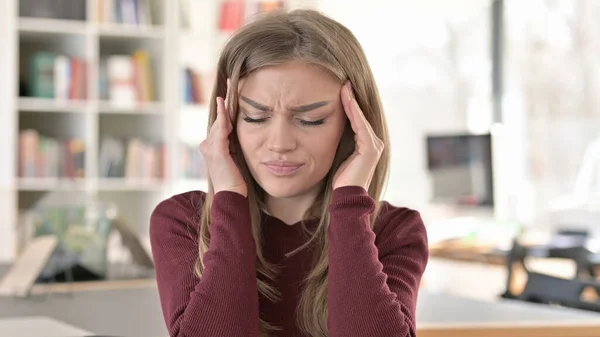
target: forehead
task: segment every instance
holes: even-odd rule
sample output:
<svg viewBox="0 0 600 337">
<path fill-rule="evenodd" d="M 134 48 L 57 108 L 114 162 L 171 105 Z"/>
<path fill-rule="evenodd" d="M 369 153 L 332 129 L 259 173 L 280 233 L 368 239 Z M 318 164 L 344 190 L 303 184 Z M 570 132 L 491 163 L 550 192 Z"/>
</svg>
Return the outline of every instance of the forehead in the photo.
<svg viewBox="0 0 600 337">
<path fill-rule="evenodd" d="M 266 100 L 273 101 L 281 99 L 303 100 L 307 98 L 322 97 L 331 99 L 331 95 L 337 94 L 342 83 L 328 71 L 317 65 L 308 63 L 301 61 L 290 61 L 279 65 L 269 66 L 256 70 L 244 78 L 240 80 L 240 92 L 244 95 L 259 100 Z"/>
</svg>

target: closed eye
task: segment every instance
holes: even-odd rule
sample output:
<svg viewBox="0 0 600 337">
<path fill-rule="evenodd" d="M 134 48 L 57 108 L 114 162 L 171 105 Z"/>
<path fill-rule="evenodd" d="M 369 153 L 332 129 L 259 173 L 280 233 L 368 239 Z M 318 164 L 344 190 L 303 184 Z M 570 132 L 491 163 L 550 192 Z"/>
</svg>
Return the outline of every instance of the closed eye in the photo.
<svg viewBox="0 0 600 337">
<path fill-rule="evenodd" d="M 268 119 L 267 118 L 263 118 L 257 119 L 252 118 L 246 115 L 243 119 L 245 122 L 259 124 L 264 122 Z"/>
<path fill-rule="evenodd" d="M 299 125 L 310 127 L 315 126 L 319 126 L 324 124 L 326 118 L 321 118 L 323 119 L 313 121 L 309 121 L 300 119 L 297 121 L 301 124 Z M 260 124 L 266 122 L 269 118 L 270 117 L 258 118 L 252 118 L 247 115 L 244 112 L 244 116 L 243 120 L 248 123 L 256 124 Z"/>
<path fill-rule="evenodd" d="M 324 124 L 325 118 L 322 119 L 314 121 L 299 120 L 301 125 L 308 126 L 318 126 Z"/>
</svg>

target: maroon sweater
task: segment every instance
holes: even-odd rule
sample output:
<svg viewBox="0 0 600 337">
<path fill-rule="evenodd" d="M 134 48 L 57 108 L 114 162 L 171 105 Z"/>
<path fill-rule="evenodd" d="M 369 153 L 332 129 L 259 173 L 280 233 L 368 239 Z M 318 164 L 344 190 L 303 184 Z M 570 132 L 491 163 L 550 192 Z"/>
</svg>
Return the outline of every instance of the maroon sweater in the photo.
<svg viewBox="0 0 600 337">
<path fill-rule="evenodd" d="M 258 295 L 255 269 L 256 249 L 251 232 L 248 200 L 235 192 L 220 192 L 215 195 L 212 207 L 211 247 L 204 257 L 205 269 L 201 280 L 194 275 L 194 264 L 198 255 L 198 234 L 199 214 L 205 194 L 199 191 L 177 195 L 160 203 L 151 216 L 150 235 L 157 276 L 158 289 L 165 320 L 171 337 L 258 337 L 259 316 L 274 325 L 283 328 L 272 336 L 298 337 L 303 335 L 296 326 L 295 312 L 302 289 L 301 282 L 310 270 L 313 259 L 311 248 L 288 258 L 284 256 L 307 240 L 299 225 L 288 225 L 274 217 L 264 214 L 264 251 L 267 259 L 282 267 L 275 284 L 282 294 L 282 299 L 274 304 Z M 405 208 L 398 208 L 384 202 L 373 231 L 369 226 L 369 215 L 374 211 L 375 202 L 362 187 L 344 187 L 335 189 L 330 207 L 328 295 L 328 328 L 330 337 L 394 337 L 415 336 L 415 309 L 419 284 L 428 259 L 427 237 L 425 227 L 418 212 Z"/>
</svg>

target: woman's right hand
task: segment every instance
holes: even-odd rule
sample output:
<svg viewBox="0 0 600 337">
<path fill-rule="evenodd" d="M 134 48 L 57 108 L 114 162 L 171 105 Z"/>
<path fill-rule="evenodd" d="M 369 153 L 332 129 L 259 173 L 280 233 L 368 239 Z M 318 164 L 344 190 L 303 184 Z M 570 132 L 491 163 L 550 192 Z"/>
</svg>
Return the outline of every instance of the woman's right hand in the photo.
<svg viewBox="0 0 600 337">
<path fill-rule="evenodd" d="M 217 105 L 217 117 L 210 129 L 207 137 L 200 145 L 200 150 L 204 158 L 213 187 L 215 194 L 221 191 L 229 191 L 236 192 L 246 197 L 247 195 L 247 186 L 241 174 L 230 153 L 230 143 L 229 136 L 233 130 L 233 126 L 223 98 L 217 97 L 216 101 Z"/>
</svg>

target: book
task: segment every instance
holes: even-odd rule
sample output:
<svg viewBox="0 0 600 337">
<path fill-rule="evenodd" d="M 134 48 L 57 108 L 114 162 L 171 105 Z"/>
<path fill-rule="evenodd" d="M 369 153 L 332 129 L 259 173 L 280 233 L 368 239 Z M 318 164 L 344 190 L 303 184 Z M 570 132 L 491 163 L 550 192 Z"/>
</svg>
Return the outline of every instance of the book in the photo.
<svg viewBox="0 0 600 337">
<path fill-rule="evenodd" d="M 107 58 L 107 67 L 109 91 L 109 99 L 112 104 L 117 106 L 126 107 L 134 106 L 137 101 L 137 90 L 136 86 L 134 65 L 130 56 L 126 55 L 112 55 Z"/>
<path fill-rule="evenodd" d="M 97 21 L 103 23 L 111 23 L 131 25 L 153 25 L 153 5 L 151 0 L 97 0 Z"/>
<path fill-rule="evenodd" d="M 108 136 L 102 139 L 99 155 L 99 171 L 100 177 L 107 178 L 148 179 L 162 179 L 165 175 L 165 161 L 164 144 L 146 141 L 138 138 L 124 139 L 119 139 Z"/>
<path fill-rule="evenodd" d="M 41 98 L 54 98 L 55 96 L 54 78 L 55 58 L 55 54 L 50 52 L 41 51 L 33 54 L 30 60 L 29 67 L 29 92 L 30 96 Z"/>
<path fill-rule="evenodd" d="M 191 146 L 186 144 L 181 144 L 179 150 L 179 167 L 181 168 L 180 175 L 181 177 L 189 179 L 206 179 L 208 176 L 206 169 L 205 162 L 200 151 L 198 147 Z"/>
<path fill-rule="evenodd" d="M 207 80 L 206 76 L 195 70 L 187 67 L 183 71 L 182 78 L 183 76 L 183 91 L 182 89 L 184 103 L 189 104 L 204 104 L 208 101 L 206 84 Z"/>
<path fill-rule="evenodd" d="M 104 84 L 101 83 L 101 91 L 106 91 L 108 94 L 108 99 L 112 105 L 123 107 L 134 107 L 139 103 L 152 101 L 156 100 L 150 56 L 148 52 L 144 50 L 137 50 L 131 55 L 112 55 L 106 58 L 106 66 L 101 66 L 101 71 L 106 72 L 106 75 L 100 75 L 106 83 L 107 89 L 103 88 Z"/>
<path fill-rule="evenodd" d="M 21 130 L 19 137 L 19 152 L 18 173 L 19 177 L 26 178 L 85 178 L 85 143 L 79 139 L 71 139 L 61 140 L 54 138 L 41 135 L 37 130 L 31 129 Z"/>
<path fill-rule="evenodd" d="M 240 28 L 243 24 L 245 20 L 245 7 L 246 5 L 244 1 L 236 0 L 225 0 L 221 5 L 220 17 L 219 24 L 218 28 L 222 31 L 227 32 L 231 32 L 236 30 Z"/>
<path fill-rule="evenodd" d="M 54 60 L 54 98 L 59 101 L 65 101 L 69 99 L 70 95 L 70 90 L 71 68 L 70 60 L 64 55 L 57 55 Z"/>
<path fill-rule="evenodd" d="M 32 97 L 54 99 L 61 101 L 70 100 L 82 100 L 87 98 L 86 88 L 87 90 L 87 62 L 79 58 L 71 58 L 65 55 L 57 54 L 50 52 L 40 51 L 33 54 L 30 59 L 28 80 L 26 85 L 27 89 L 24 94 Z"/>
<path fill-rule="evenodd" d="M 138 94 L 138 101 L 144 102 L 149 101 L 155 101 L 155 95 L 154 91 L 151 67 L 150 61 L 150 57 L 147 51 L 141 50 L 137 50 L 133 55 L 134 64 L 135 68 L 136 79 L 136 87 Z"/>
</svg>

